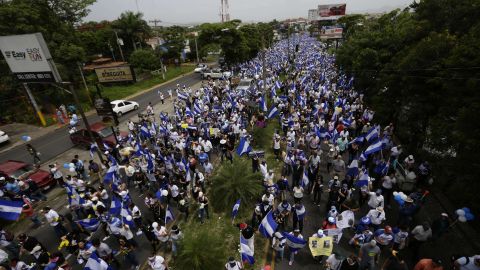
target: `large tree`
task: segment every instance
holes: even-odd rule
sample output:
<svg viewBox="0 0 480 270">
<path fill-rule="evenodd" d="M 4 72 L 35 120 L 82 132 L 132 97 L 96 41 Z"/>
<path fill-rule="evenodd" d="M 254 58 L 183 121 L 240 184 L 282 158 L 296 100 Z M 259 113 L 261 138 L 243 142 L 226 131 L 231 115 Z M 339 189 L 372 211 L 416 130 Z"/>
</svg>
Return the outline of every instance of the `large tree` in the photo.
<svg viewBox="0 0 480 270">
<path fill-rule="evenodd" d="M 131 11 L 127 11 L 122 13 L 118 19 L 113 22 L 113 27 L 124 40 L 130 42 L 134 51 L 137 49 L 137 43 L 142 44 L 146 38 L 149 38 L 151 30 L 147 23 L 143 18 L 143 13 L 135 13 Z"/>
</svg>

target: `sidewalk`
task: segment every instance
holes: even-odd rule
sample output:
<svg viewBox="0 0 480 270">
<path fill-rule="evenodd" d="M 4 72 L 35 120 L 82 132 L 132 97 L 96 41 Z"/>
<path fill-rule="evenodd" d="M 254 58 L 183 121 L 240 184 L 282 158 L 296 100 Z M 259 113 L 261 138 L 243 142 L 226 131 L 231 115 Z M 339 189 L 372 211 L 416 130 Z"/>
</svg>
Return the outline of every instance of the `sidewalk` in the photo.
<svg viewBox="0 0 480 270">
<path fill-rule="evenodd" d="M 22 136 L 27 135 L 33 139 L 41 137 L 53 132 L 57 130 L 65 127 L 67 125 L 61 125 L 55 124 L 47 127 L 43 127 L 32 125 L 20 123 L 14 123 L 1 126 L 0 125 L 0 129 L 10 136 L 10 142 L 0 146 L 0 153 L 8 151 L 24 143 L 21 139 Z M 171 82 L 194 73 L 195 72 L 191 71 L 180 76 L 173 78 L 169 80 L 133 94 L 123 98 L 126 100 L 134 98 Z M 84 113 L 88 117 L 95 114 L 97 112 L 93 109 Z"/>
</svg>

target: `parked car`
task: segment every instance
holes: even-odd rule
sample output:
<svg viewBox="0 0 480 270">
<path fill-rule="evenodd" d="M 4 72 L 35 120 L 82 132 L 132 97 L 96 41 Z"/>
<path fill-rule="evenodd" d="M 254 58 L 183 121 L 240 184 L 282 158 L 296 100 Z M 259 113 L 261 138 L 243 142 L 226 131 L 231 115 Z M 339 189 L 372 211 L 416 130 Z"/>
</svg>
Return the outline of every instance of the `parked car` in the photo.
<svg viewBox="0 0 480 270">
<path fill-rule="evenodd" d="M 50 173 L 44 170 L 35 168 L 33 165 L 20 161 L 8 160 L 0 164 L 0 177 L 5 177 L 5 179 L 17 179 L 21 176 L 27 179 L 29 178 L 33 180 L 37 184 L 39 188 L 48 189 L 56 184 L 55 180 Z"/>
<path fill-rule="evenodd" d="M 115 101 L 111 101 L 112 108 L 113 110 L 119 117 L 123 115 L 123 114 L 133 110 L 137 110 L 139 108 L 139 104 L 138 103 L 134 101 L 118 100 L 113 100 Z"/>
<path fill-rule="evenodd" d="M 252 79 L 241 79 L 236 88 L 236 91 L 243 90 L 247 90 L 254 84 L 254 80 Z"/>
<path fill-rule="evenodd" d="M 104 144 L 111 148 L 115 147 L 117 143 L 113 133 L 112 128 L 107 126 L 101 122 L 98 122 L 91 125 L 91 130 L 97 144 L 102 151 L 105 150 Z M 83 146 L 90 150 L 92 142 L 88 133 L 87 129 L 83 128 L 71 134 L 70 133 L 70 138 L 73 144 L 77 146 Z M 129 133 L 125 132 L 120 132 L 120 137 L 127 137 Z"/>
<path fill-rule="evenodd" d="M 200 73 L 206 70 L 209 67 L 205 64 L 198 64 L 196 68 L 194 70 L 195 73 Z"/>
<path fill-rule="evenodd" d="M 223 71 L 220 69 L 210 69 L 212 70 L 208 70 L 202 73 L 202 79 L 220 79 L 224 78 L 227 79 L 231 77 L 231 72 L 227 71 Z"/>
<path fill-rule="evenodd" d="M 4 143 L 9 141 L 9 136 L 4 132 L 0 130 L 0 144 Z"/>
</svg>

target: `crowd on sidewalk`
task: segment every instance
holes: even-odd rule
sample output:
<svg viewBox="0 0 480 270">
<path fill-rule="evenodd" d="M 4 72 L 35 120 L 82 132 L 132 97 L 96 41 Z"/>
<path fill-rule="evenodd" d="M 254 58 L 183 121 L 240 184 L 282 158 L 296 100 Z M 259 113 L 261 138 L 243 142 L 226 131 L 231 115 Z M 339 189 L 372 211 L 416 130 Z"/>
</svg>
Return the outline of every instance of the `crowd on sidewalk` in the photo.
<svg viewBox="0 0 480 270">
<path fill-rule="evenodd" d="M 445 212 L 432 224 L 427 222 L 415 223 L 414 217 L 424 202 L 426 193 L 415 190 L 408 195 L 400 192 L 395 172 L 397 164 L 402 165 L 408 177 L 420 183 L 427 181 L 430 172 L 428 162 L 416 162 L 412 155 L 405 156 L 400 145 L 395 145 L 393 138 L 395 126 L 391 124 L 382 128 L 374 122 L 375 112 L 364 104 L 364 95 L 353 88 L 353 79 L 340 72 L 335 65 L 334 56 L 328 54 L 324 44 L 305 36 L 294 36 L 290 48 L 286 40 L 279 42 L 266 52 L 267 74 L 264 82 L 259 75 L 263 69 L 259 58 L 233 68 L 236 74 L 255 79 L 250 89 L 232 89 L 226 80 L 210 81 L 199 90 L 177 85 L 173 114 L 166 113 L 154 114 L 153 105 L 149 104 L 138 122 L 128 121 L 128 136 L 118 138 L 120 143 L 113 148 L 103 145 L 92 144 L 90 148 L 92 159 L 88 163 L 77 156 L 63 164 L 50 164 L 50 170 L 55 180 L 67 190 L 69 210 L 65 215 L 48 206 L 33 211 L 31 200 L 46 200 L 45 196 L 27 179 L 9 178 L 3 188 L 10 198 L 24 200 L 24 213 L 39 227 L 45 219 L 57 239 L 56 252 L 27 232 L 14 236 L 7 230 L 1 229 L 0 241 L 5 269 L 67 269 L 71 267 L 65 262 L 72 256 L 86 268 L 95 270 L 139 268 L 138 252 L 149 249 L 148 265 L 155 270 L 168 269 L 167 258 L 156 253 L 160 250 L 176 258 L 183 233 L 176 221 L 193 216 L 201 225 L 210 219 L 208 186 L 210 177 L 214 171 L 213 158 L 218 156 L 221 162 L 232 162 L 234 158 L 251 158 L 253 172 L 260 171 L 265 191 L 252 211 L 252 219 L 237 224 L 241 234 L 241 263 L 232 256 L 225 265 L 225 269 L 242 269 L 245 263 L 254 264 L 254 239 L 257 231 L 270 240 L 278 260 L 283 260 L 286 253 L 289 266 L 296 267 L 295 255 L 309 249 L 314 259 L 329 269 L 445 269 L 448 264 L 433 258 L 420 258 L 420 247 L 432 238 L 440 238 L 450 225 L 451 217 Z M 272 150 L 278 163 L 283 163 L 281 172 L 273 171 L 263 155 L 252 151 L 252 130 L 277 123 L 280 128 L 272 136 Z M 454 258 L 456 267 L 461 270 L 480 269 L 480 259 L 477 255 Z M 314 215 L 319 215 L 322 208 L 326 213 L 313 236 L 304 235 L 305 220 Z M 334 253 L 345 231 L 355 232 L 348 242 L 358 251 L 351 254 Z M 405 250 L 413 251 L 417 265 L 406 265 L 403 259 Z M 94 151 L 100 151 L 107 158 L 102 165 L 93 161 Z M 306 212 L 305 200 L 313 200 L 318 209 Z M 139 238 L 145 238 L 152 245 L 139 247 Z M 400 205 L 398 213 L 386 211 L 395 203 Z M 388 254 L 381 266 L 378 261 L 381 254 Z M 106 173 L 94 184 L 102 169 Z M 126 265 L 119 262 L 118 257 L 124 258 Z M 142 194 L 142 202 L 134 194 Z M 64 175 L 61 168 L 67 169 L 69 173 Z"/>
</svg>

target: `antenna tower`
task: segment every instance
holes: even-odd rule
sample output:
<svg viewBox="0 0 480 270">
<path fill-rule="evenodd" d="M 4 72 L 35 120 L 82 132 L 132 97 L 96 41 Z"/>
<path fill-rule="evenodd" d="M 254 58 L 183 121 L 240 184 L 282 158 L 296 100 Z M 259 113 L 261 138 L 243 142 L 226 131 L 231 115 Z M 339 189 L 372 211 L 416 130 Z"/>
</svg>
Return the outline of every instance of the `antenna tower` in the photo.
<svg viewBox="0 0 480 270">
<path fill-rule="evenodd" d="M 228 0 L 221 0 L 221 5 L 220 12 L 221 22 L 226 22 L 230 20 L 229 7 Z"/>
</svg>

